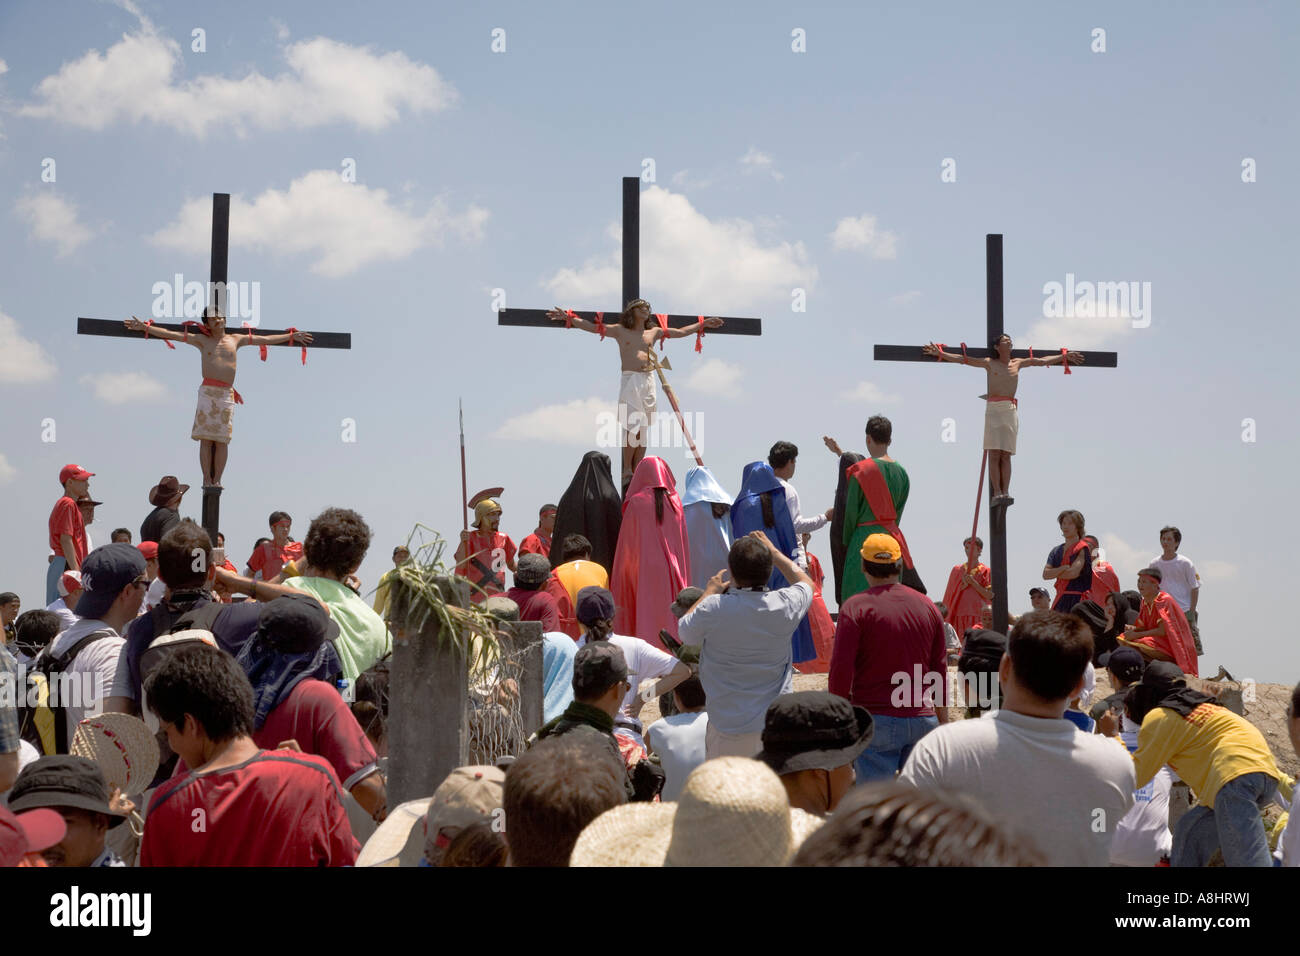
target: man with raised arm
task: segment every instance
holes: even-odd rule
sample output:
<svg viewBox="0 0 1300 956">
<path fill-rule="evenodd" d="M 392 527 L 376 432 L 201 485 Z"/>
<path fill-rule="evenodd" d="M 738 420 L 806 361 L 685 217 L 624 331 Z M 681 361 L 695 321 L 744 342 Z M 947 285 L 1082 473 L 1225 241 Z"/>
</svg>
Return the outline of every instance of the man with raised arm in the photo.
<svg viewBox="0 0 1300 956">
<path fill-rule="evenodd" d="M 1009 493 L 1011 458 L 1015 453 L 1019 422 L 1016 396 L 1019 370 L 1024 367 L 1060 365 L 1066 358 L 1060 353 L 1050 357 L 1012 358 L 1012 339 L 1005 332 L 989 345 L 997 357 L 975 358 L 948 352 L 933 342 L 923 347 L 923 352 L 942 361 L 956 362 L 986 369 L 987 385 L 984 448 L 989 454 L 990 482 L 995 504 L 1008 505 L 1012 503 Z M 1081 352 L 1068 352 L 1069 364 L 1081 364 L 1085 359 Z"/>
<path fill-rule="evenodd" d="M 553 321 L 565 321 L 566 325 L 615 339 L 620 349 L 622 379 L 619 396 L 620 418 L 627 430 L 622 451 L 622 487 L 627 487 L 638 464 L 644 458 L 649 428 L 652 424 L 656 406 L 656 392 L 651 354 L 655 343 L 661 339 L 680 338 L 695 334 L 705 329 L 719 328 L 723 323 L 719 317 L 709 317 L 680 329 L 667 328 L 666 319 L 653 322 L 649 303 L 643 299 L 637 299 L 627 304 L 617 324 L 606 326 L 599 312 L 597 322 L 593 323 L 557 307 L 546 313 Z"/>
<path fill-rule="evenodd" d="M 202 352 L 201 367 L 203 378 L 198 393 L 198 401 L 191 437 L 200 443 L 200 458 L 204 487 L 220 487 L 233 429 L 233 407 L 243 402 L 233 385 L 236 371 L 236 350 L 247 345 L 311 344 L 312 333 L 291 331 L 276 335 L 257 335 L 252 332 L 230 333 L 226 332 L 226 318 L 213 308 L 204 310 L 203 323 L 184 323 L 197 327 L 193 336 L 189 330 L 179 333 L 158 327 L 133 316 L 124 322 L 125 328 L 168 341 L 179 341 L 193 345 Z"/>
</svg>

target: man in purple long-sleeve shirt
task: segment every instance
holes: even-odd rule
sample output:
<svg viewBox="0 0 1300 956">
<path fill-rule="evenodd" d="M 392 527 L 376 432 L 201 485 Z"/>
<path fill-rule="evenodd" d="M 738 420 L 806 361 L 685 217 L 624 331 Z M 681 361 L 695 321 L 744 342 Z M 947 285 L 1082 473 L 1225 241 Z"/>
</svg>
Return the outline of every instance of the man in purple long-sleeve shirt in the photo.
<svg viewBox="0 0 1300 956">
<path fill-rule="evenodd" d="M 905 763 L 915 743 L 947 717 L 948 671 L 943 619 L 931 600 L 918 592 L 899 583 L 901 549 L 895 538 L 886 534 L 868 535 L 861 550 L 864 572 L 871 587 L 849 599 L 840 607 L 829 673 L 829 690 L 870 711 L 876 728 L 871 743 L 855 762 L 858 782 L 892 779 Z"/>
</svg>

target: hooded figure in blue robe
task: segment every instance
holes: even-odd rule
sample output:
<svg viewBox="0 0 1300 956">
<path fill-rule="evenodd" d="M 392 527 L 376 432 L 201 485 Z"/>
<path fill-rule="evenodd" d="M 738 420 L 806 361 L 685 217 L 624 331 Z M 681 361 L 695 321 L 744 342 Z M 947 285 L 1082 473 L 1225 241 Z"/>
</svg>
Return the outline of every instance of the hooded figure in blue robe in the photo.
<svg viewBox="0 0 1300 956">
<path fill-rule="evenodd" d="M 727 568 L 730 548 L 733 540 L 731 522 L 728 516 L 733 500 L 706 466 L 696 466 L 689 469 L 685 477 L 685 489 L 681 495 L 690 553 L 691 585 L 704 588 L 714 574 Z"/>
<path fill-rule="evenodd" d="M 782 485 L 767 462 L 759 461 L 746 466 L 743 473 L 742 486 L 732 506 L 730 514 L 733 537 L 737 539 L 755 530 L 762 530 L 775 547 L 793 561 L 797 546 L 797 539 Z M 815 659 L 817 655 L 809 621 L 806 614 L 792 636 L 792 659 L 795 663 Z M 774 590 L 788 586 L 789 582 L 774 568 L 767 587 Z"/>
</svg>

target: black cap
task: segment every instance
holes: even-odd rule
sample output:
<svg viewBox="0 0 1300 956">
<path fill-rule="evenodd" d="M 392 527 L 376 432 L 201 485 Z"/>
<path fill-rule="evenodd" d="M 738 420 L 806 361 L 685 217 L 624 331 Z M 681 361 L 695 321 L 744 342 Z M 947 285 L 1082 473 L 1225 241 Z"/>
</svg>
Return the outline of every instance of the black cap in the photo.
<svg viewBox="0 0 1300 956">
<path fill-rule="evenodd" d="M 621 648 L 609 641 L 594 641 L 588 643 L 578 650 L 573 662 L 574 672 L 573 684 L 576 692 L 579 688 L 583 688 L 588 692 L 601 692 L 628 678 L 628 670 L 625 658 Z"/>
<path fill-rule="evenodd" d="M 99 619 L 107 611 L 122 591 L 146 572 L 146 561 L 136 546 L 123 543 L 102 545 L 88 554 L 81 564 L 82 591 L 73 612 L 81 618 Z"/>
<path fill-rule="evenodd" d="M 306 594 L 290 594 L 275 598 L 264 606 L 259 615 L 258 634 L 279 652 L 291 654 L 312 653 L 326 641 L 333 641 L 341 630 L 316 599 Z"/>
<path fill-rule="evenodd" d="M 551 568 L 549 560 L 541 554 L 529 553 L 521 556 L 518 560 L 515 576 L 516 583 L 519 587 L 534 588 L 542 584 L 549 577 Z"/>
<path fill-rule="evenodd" d="M 1146 666 L 1146 661 L 1140 652 L 1132 648 L 1122 647 L 1111 651 L 1108 655 L 1104 655 L 1103 666 L 1121 680 L 1129 684 L 1134 683 L 1141 679 Z"/>
<path fill-rule="evenodd" d="M 612 620 L 615 614 L 615 603 L 612 593 L 606 589 L 598 586 L 587 586 L 578 591 L 575 604 L 575 617 L 581 624 L 589 624 L 597 620 Z"/>
<path fill-rule="evenodd" d="M 1039 587 L 1035 587 L 1030 589 L 1029 593 L 1031 597 L 1036 594 L 1040 594 L 1045 597 L 1050 597 L 1049 592 L 1045 588 Z"/>
<path fill-rule="evenodd" d="M 671 607 L 672 613 L 679 619 L 685 615 L 695 603 L 703 597 L 704 591 L 698 587 L 688 586 L 679 592 Z"/>
<path fill-rule="evenodd" d="M 802 691 L 779 696 L 768 708 L 762 733 L 763 749 L 755 758 L 766 763 L 779 775 L 810 769 L 833 770 L 853 762 L 869 744 L 873 733 L 872 717 L 866 709 L 852 704 L 843 697 L 823 691 Z"/>
<path fill-rule="evenodd" d="M 996 631 L 980 628 L 969 628 L 965 634 L 962 650 L 957 666 L 959 672 L 980 673 L 997 673 L 1001 660 L 1007 649 L 1008 639 L 1006 635 Z"/>
<path fill-rule="evenodd" d="M 68 755 L 52 755 L 42 757 L 25 767 L 18 777 L 8 795 L 7 802 L 9 809 L 15 813 L 38 808 L 68 807 L 108 815 L 110 828 L 124 821 L 125 817 L 109 808 L 109 789 L 99 765 L 87 758 Z"/>
</svg>

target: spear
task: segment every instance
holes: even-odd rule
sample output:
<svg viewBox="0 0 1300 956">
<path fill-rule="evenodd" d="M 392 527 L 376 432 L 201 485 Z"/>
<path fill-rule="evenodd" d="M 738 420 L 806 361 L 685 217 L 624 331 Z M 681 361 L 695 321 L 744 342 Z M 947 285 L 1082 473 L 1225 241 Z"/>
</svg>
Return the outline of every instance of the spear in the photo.
<svg viewBox="0 0 1300 956">
<path fill-rule="evenodd" d="M 676 415 L 683 435 L 687 442 L 691 452 L 699 466 L 703 467 L 704 463 L 687 428 L 685 421 L 674 392 L 664 374 L 664 369 L 672 369 L 666 356 L 661 358 L 651 350 L 649 354 L 649 361 L 656 372 L 665 392 Z"/>
<path fill-rule="evenodd" d="M 466 462 L 463 417 L 463 401 L 458 397 L 460 450 L 462 493 L 462 508 L 463 530 L 468 531 L 468 520 L 467 516 L 468 504 L 466 473 Z"/>
</svg>

